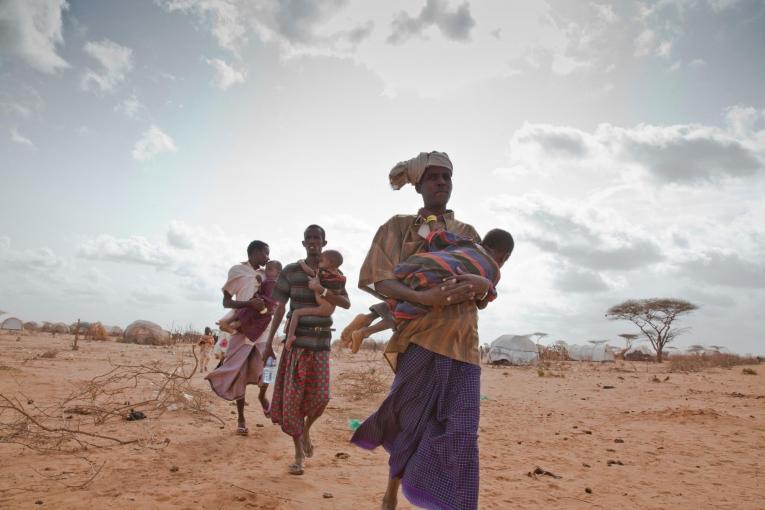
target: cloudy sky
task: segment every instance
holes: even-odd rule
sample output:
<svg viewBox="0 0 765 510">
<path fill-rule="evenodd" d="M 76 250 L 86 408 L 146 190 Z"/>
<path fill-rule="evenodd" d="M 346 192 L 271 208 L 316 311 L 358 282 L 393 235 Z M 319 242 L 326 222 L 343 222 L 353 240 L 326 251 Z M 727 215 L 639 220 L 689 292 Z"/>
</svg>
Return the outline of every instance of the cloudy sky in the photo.
<svg viewBox="0 0 765 510">
<path fill-rule="evenodd" d="M 376 228 L 394 213 L 414 213 L 421 202 L 412 188 L 394 192 L 387 185 L 387 171 L 398 161 L 435 148 L 449 153 L 455 165 L 452 209 L 481 232 L 500 226 L 514 233 L 517 249 L 503 272 L 499 299 L 480 315 L 480 333 L 485 342 L 503 333 L 548 332 L 551 339 L 579 343 L 634 331 L 633 325 L 606 321 L 606 309 L 626 298 L 673 297 L 688 299 L 702 308 L 681 323 L 692 328 L 677 344 L 721 344 L 739 352 L 765 352 L 765 16 L 764 0 L 678 0 L 603 2 L 472 0 L 289 0 L 158 0 L 152 1 L 0 0 L 0 308 L 29 321 L 95 320 L 123 326 L 135 319 L 151 319 L 167 328 L 210 325 L 222 315 L 220 289 L 229 266 L 245 258 L 245 247 L 253 238 L 268 241 L 274 258 L 289 262 L 301 257 L 301 230 L 312 221 L 326 226 L 329 245 L 344 252 L 351 287 Z M 371 297 L 354 289 L 351 312 L 336 313 L 338 326 L 373 302 Z"/>
</svg>

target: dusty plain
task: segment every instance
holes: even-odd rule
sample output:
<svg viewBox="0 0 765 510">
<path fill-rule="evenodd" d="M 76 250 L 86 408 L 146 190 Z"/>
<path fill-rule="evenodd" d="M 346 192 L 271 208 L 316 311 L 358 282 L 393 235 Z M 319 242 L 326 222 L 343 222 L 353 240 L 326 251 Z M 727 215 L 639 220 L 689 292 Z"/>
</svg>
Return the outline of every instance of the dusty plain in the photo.
<svg viewBox="0 0 765 510">
<path fill-rule="evenodd" d="M 547 365 L 542 376 L 536 367 L 483 367 L 480 436 L 481 476 L 480 509 L 524 508 L 765 509 L 765 365 L 751 366 L 754 375 L 745 374 L 742 367 L 711 369 L 694 373 L 669 373 L 667 364 L 620 362 L 604 364 L 566 362 Z M 0 508 L 21 508 L 324 509 L 378 508 L 387 479 L 387 456 L 383 450 L 368 452 L 349 445 L 349 420 L 366 418 L 382 399 L 393 375 L 378 353 L 333 353 L 332 401 L 313 431 L 316 454 L 307 461 L 304 476 L 288 475 L 293 441 L 264 417 L 252 390 L 246 410 L 250 436 L 236 436 L 234 406 L 213 396 L 199 372 L 192 377 L 192 386 L 210 394 L 208 410 L 223 419 L 223 425 L 211 417 L 183 408 L 167 410 L 157 418 L 155 409 L 146 409 L 148 420 L 130 421 L 115 418 L 95 427 L 89 415 L 61 416 L 62 425 L 140 441 L 101 448 L 92 447 L 75 454 L 35 451 L 20 445 L 0 441 Z M 80 341 L 78 351 L 71 351 L 71 335 L 0 335 L 0 393 L 41 408 L 61 400 L 86 381 L 111 369 L 111 363 L 131 364 L 155 359 L 170 366 L 182 359 L 193 363 L 190 344 L 156 347 L 101 341 Z M 5 409 L 0 418 L 6 424 L 13 414 Z M 94 466 L 100 468 L 94 479 L 80 488 L 94 473 Z M 413 508 L 401 497 L 399 508 Z"/>
</svg>

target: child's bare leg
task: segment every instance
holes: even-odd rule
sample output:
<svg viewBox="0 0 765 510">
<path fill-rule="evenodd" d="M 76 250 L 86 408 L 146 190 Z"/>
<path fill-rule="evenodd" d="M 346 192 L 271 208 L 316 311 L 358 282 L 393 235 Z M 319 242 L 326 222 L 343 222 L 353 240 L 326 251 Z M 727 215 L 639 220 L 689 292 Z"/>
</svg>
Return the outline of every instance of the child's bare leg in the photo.
<svg viewBox="0 0 765 510">
<path fill-rule="evenodd" d="M 364 339 L 375 333 L 377 333 L 391 328 L 392 325 L 382 317 L 378 322 L 366 327 L 360 328 L 352 333 L 352 340 L 351 353 L 357 353 Z"/>
<path fill-rule="evenodd" d="M 369 326 L 379 315 L 371 311 L 370 313 L 357 315 L 343 330 L 341 334 L 341 342 L 344 347 L 351 347 L 352 339 L 351 337 L 352 333 L 358 329 Z"/>
<path fill-rule="evenodd" d="M 222 319 L 217 323 L 222 331 L 233 334 L 237 333 L 239 328 L 241 324 L 235 316 L 231 319 Z"/>
</svg>

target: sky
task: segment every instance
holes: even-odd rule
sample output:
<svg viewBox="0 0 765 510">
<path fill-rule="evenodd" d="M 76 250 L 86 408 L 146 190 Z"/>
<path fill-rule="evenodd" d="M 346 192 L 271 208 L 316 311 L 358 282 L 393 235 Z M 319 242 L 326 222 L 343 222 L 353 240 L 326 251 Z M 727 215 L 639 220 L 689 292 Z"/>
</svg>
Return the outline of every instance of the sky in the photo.
<svg viewBox="0 0 765 510">
<path fill-rule="evenodd" d="M 246 259 L 246 244 L 257 238 L 271 245 L 271 257 L 287 263 L 302 258 L 302 229 L 314 222 L 326 228 L 328 245 L 343 252 L 352 308 L 334 315 L 338 329 L 375 301 L 356 288 L 358 271 L 377 228 L 394 214 L 416 213 L 422 201 L 412 187 L 391 191 L 386 174 L 397 162 L 434 149 L 447 152 L 455 165 L 450 209 L 482 233 L 497 226 L 513 233 L 517 247 L 502 272 L 498 299 L 479 315 L 479 334 L 483 343 L 503 334 L 549 333 L 547 339 L 579 344 L 637 331 L 631 323 L 606 320 L 605 311 L 622 300 L 661 297 L 687 299 L 700 308 L 676 323 L 689 329 L 675 344 L 723 345 L 737 353 L 765 353 L 765 0 L 554 1 L 190 0 L 0 0 L 0 309 L 25 320 L 71 322 L 79 319 L 121 326 L 142 318 L 172 329 L 210 326 L 223 315 L 221 289 L 229 266 Z"/>
</svg>

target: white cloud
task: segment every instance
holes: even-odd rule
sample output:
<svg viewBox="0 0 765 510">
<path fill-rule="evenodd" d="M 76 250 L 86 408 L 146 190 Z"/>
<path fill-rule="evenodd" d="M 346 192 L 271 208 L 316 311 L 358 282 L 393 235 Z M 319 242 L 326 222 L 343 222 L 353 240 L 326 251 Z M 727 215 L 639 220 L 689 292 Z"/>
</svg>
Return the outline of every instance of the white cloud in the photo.
<svg viewBox="0 0 765 510">
<path fill-rule="evenodd" d="M 142 136 L 136 143 L 132 151 L 132 157 L 139 161 L 147 161 L 164 152 L 173 152 L 178 151 L 172 138 L 158 127 L 153 124 L 148 130 L 144 132 Z"/>
<path fill-rule="evenodd" d="M 56 47 L 64 42 L 62 32 L 62 12 L 69 8 L 66 0 L 3 0 L 0 4 L 0 57 L 16 58 L 41 72 L 52 73 L 70 66 L 57 52 Z"/>
<path fill-rule="evenodd" d="M 220 90 L 226 90 L 232 85 L 238 83 L 243 83 L 245 80 L 246 72 L 238 70 L 220 59 L 215 58 L 213 59 L 205 59 L 205 62 L 212 66 L 216 72 L 214 82 Z"/>
<path fill-rule="evenodd" d="M 84 46 L 84 51 L 98 62 L 100 69 L 96 71 L 88 68 L 82 77 L 81 84 L 83 90 L 92 90 L 96 88 L 101 91 L 109 92 L 126 79 L 126 75 L 133 69 L 133 54 L 132 49 L 118 44 L 107 39 L 98 42 L 87 42 Z"/>
<path fill-rule="evenodd" d="M 728 115 L 733 118 L 739 131 L 695 124 L 665 126 L 641 125 L 631 128 L 623 128 L 601 123 L 592 133 L 568 127 L 539 124 L 525 124 L 513 134 L 510 145 L 515 164 L 527 168 L 543 153 L 546 157 L 558 157 L 569 161 L 584 160 L 595 162 L 607 158 L 613 169 L 624 171 L 637 168 L 664 182 L 691 183 L 708 182 L 730 177 L 745 177 L 762 171 L 765 166 L 765 131 L 754 131 L 754 125 L 750 123 L 746 132 L 741 131 L 745 114 L 738 110 L 731 110 Z"/>
<path fill-rule="evenodd" d="M 238 56 L 240 49 L 247 43 L 247 19 L 240 13 L 244 3 L 233 0 L 155 0 L 156 3 L 169 12 L 177 12 L 191 13 L 202 19 L 211 26 L 211 30 L 218 43 L 222 47 Z"/>
<path fill-rule="evenodd" d="M 742 259 L 738 254 L 718 251 L 709 251 L 698 254 L 694 258 L 679 264 L 679 273 L 697 282 L 701 281 L 712 284 L 740 288 L 765 288 L 765 264 Z"/>
<path fill-rule="evenodd" d="M 83 243 L 80 247 L 78 253 L 81 257 L 92 260 L 99 260 L 115 262 L 124 262 L 163 268 L 170 266 L 173 260 L 169 253 L 161 246 L 152 243 L 143 236 L 134 236 L 127 238 L 118 238 L 108 235 L 100 235 Z"/>
<path fill-rule="evenodd" d="M 392 44 L 400 44 L 406 42 L 411 36 L 421 36 L 425 30 L 432 26 L 437 27 L 443 36 L 451 40 L 465 42 L 470 41 L 470 33 L 476 23 L 470 12 L 470 5 L 466 2 L 450 12 L 447 3 L 443 0 L 427 0 L 426 4 L 415 18 L 403 10 L 395 15 L 392 24 L 392 32 L 386 40 Z"/>
<path fill-rule="evenodd" d="M 138 112 L 144 108 L 144 106 L 133 93 L 130 97 L 126 98 L 115 106 L 114 110 L 123 114 L 129 118 L 134 119 L 138 116 Z"/>
<path fill-rule="evenodd" d="M 55 254 L 50 248 L 45 247 L 34 250 L 16 250 L 11 245 L 11 239 L 7 236 L 0 236 L 0 271 L 25 272 L 27 271 L 44 273 L 59 268 L 63 265 L 62 259 Z"/>
<path fill-rule="evenodd" d="M 195 231 L 184 222 L 176 220 L 173 220 L 170 224 L 167 233 L 167 238 L 168 244 L 176 248 L 183 249 L 191 249 L 195 247 Z"/>
<path fill-rule="evenodd" d="M 32 141 L 28 138 L 20 134 L 16 128 L 11 128 L 10 132 L 11 132 L 10 140 L 15 143 L 26 146 L 32 148 L 36 148 Z"/>
</svg>

